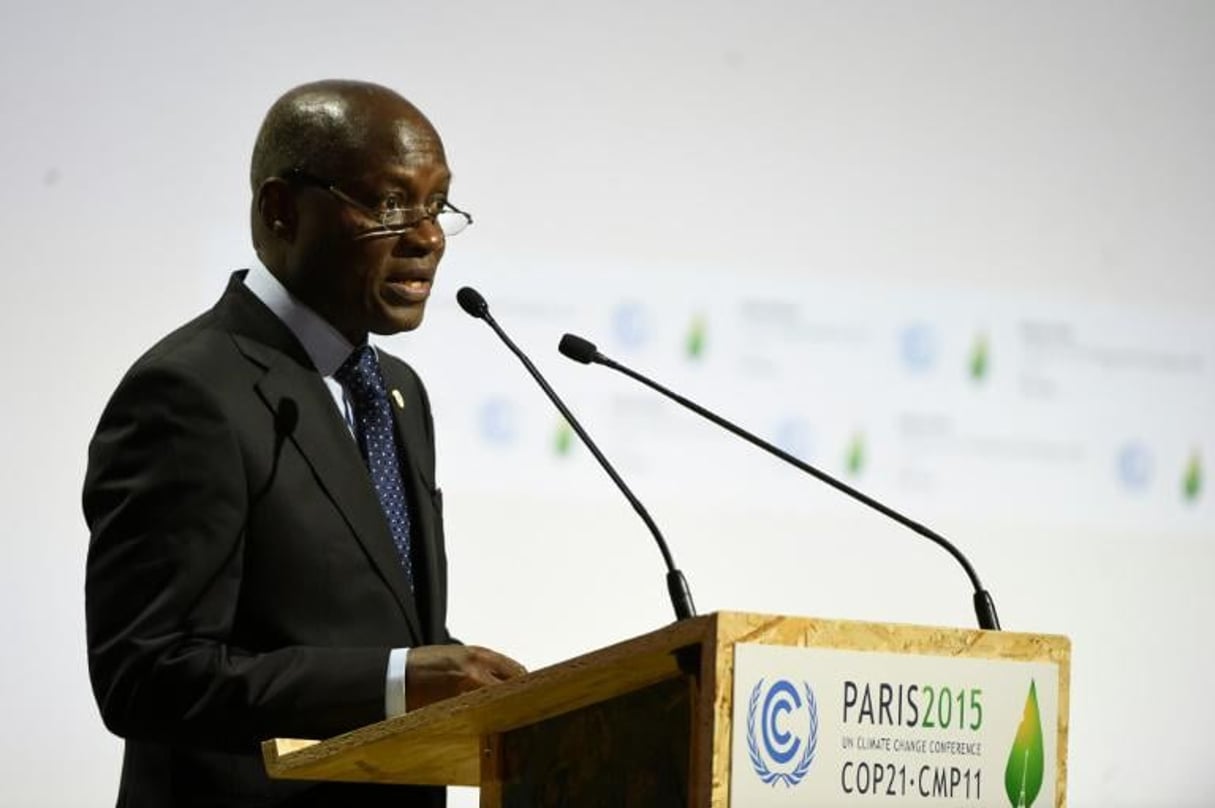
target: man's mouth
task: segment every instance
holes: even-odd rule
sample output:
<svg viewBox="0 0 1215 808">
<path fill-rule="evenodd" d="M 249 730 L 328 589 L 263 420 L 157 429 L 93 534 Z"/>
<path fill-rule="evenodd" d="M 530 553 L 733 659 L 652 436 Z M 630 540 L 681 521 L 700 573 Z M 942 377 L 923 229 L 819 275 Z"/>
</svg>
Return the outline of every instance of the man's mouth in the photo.
<svg viewBox="0 0 1215 808">
<path fill-rule="evenodd" d="M 405 303 L 420 303 L 426 301 L 429 296 L 432 284 L 431 280 L 420 278 L 391 278 L 386 281 L 386 286 L 391 295 Z"/>
</svg>

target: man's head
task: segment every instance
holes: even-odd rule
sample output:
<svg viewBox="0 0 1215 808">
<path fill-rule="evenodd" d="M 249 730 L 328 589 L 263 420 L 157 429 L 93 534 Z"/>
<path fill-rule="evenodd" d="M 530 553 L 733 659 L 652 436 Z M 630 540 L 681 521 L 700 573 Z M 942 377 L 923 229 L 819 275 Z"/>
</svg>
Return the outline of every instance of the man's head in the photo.
<svg viewBox="0 0 1215 808">
<path fill-rule="evenodd" d="M 434 274 L 445 247 L 445 236 L 432 214 L 443 207 L 451 178 L 440 137 L 425 116 L 397 93 L 372 83 L 330 80 L 303 85 L 288 92 L 272 105 L 258 134 L 251 165 L 253 243 L 263 263 L 300 300 L 323 316 L 355 344 L 369 332 L 389 334 L 419 326 Z M 385 228 L 383 223 L 404 220 L 413 226 Z"/>
</svg>

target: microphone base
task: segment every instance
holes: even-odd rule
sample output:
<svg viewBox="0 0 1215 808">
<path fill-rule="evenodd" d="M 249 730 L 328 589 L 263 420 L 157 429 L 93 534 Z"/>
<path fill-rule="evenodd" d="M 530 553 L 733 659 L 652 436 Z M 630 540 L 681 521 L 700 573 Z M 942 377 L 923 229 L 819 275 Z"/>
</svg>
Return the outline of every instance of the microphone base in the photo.
<svg viewBox="0 0 1215 808">
<path fill-rule="evenodd" d="M 980 629 L 999 631 L 1001 629 L 993 599 L 989 592 L 983 588 L 974 592 L 973 602 Z"/>
<path fill-rule="evenodd" d="M 682 572 L 677 569 L 673 569 L 667 573 L 667 585 L 670 598 L 676 614 L 677 620 L 684 620 L 697 616 L 689 586 Z"/>
</svg>

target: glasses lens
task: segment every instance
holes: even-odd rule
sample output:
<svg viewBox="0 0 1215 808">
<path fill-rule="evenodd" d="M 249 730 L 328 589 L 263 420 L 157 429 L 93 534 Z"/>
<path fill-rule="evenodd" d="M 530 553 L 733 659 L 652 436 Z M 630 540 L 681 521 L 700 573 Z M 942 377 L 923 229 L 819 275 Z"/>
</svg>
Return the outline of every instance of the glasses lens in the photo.
<svg viewBox="0 0 1215 808">
<path fill-rule="evenodd" d="M 461 232 L 466 229 L 469 223 L 468 219 L 464 214 L 452 211 L 444 211 L 437 214 L 436 221 L 442 232 L 447 236 L 453 236 Z"/>
</svg>

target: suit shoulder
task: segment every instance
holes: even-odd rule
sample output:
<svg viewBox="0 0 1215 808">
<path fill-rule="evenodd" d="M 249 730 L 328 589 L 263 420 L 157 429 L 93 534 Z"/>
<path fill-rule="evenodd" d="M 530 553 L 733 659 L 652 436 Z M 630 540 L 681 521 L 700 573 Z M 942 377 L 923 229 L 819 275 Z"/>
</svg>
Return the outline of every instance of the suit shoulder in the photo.
<svg viewBox="0 0 1215 808">
<path fill-rule="evenodd" d="M 202 314 L 163 337 L 137 358 L 124 376 L 124 381 L 132 377 L 148 374 L 158 375 L 164 373 L 187 376 L 202 381 L 219 380 L 231 373 L 233 362 L 239 355 L 233 336 L 213 310 Z"/>
<path fill-rule="evenodd" d="M 101 414 L 102 424 L 117 417 L 121 420 L 128 416 L 147 417 L 165 407 L 187 407 L 191 411 L 205 411 L 217 416 L 228 409 L 228 404 L 237 400 L 232 393 L 251 388 L 248 373 L 254 369 L 242 356 L 231 333 L 224 327 L 213 311 L 208 311 L 181 326 L 158 341 L 137 358 L 117 383 Z"/>
</svg>

